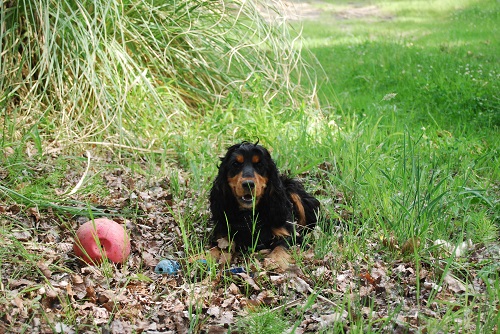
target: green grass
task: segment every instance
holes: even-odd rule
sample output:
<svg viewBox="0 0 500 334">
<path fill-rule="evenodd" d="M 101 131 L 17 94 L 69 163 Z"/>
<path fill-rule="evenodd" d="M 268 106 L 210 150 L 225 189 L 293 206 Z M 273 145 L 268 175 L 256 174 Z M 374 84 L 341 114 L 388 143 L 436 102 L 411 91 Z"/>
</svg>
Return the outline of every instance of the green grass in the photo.
<svg viewBox="0 0 500 334">
<path fill-rule="evenodd" d="M 128 199 L 118 213 L 135 224 L 148 225 L 152 214 L 174 220 L 183 241 L 165 248 L 182 258 L 206 248 L 207 196 L 218 162 L 226 147 L 241 140 L 259 141 L 270 149 L 280 169 L 304 178 L 307 189 L 317 194 L 323 203 L 322 231 L 308 236 L 314 244 L 315 259 L 329 270 L 322 276 L 314 276 L 318 268 L 299 253 L 296 259 L 316 294 L 309 295 L 299 307 L 262 307 L 238 317 L 233 328 L 242 332 L 279 332 L 296 327 L 316 311 L 344 317 L 327 328 L 314 328 L 319 332 L 378 332 L 393 329 L 407 305 L 390 305 L 383 319 L 374 316 L 381 306 L 361 294 L 360 270 L 376 268 L 381 262 L 391 280 L 398 282 L 399 296 L 422 308 L 432 307 L 442 317 L 422 316 L 422 324 L 429 332 L 491 332 L 498 329 L 499 269 L 496 255 L 456 258 L 432 245 L 437 238 L 458 244 L 471 239 L 478 254 L 498 243 L 500 227 L 500 108 L 499 99 L 500 9 L 497 1 L 358 1 L 330 1 L 310 4 L 324 10 L 318 20 L 301 22 L 304 44 L 313 55 L 304 54 L 318 76 L 320 108 L 310 101 L 314 80 L 302 80 L 302 87 L 295 85 L 306 69 L 290 40 L 300 29 L 269 27 L 255 18 L 252 9 L 240 22 L 229 21 L 217 29 L 218 16 L 206 15 L 205 10 L 218 12 L 207 2 L 204 11 L 185 3 L 176 10 L 159 2 L 138 1 L 139 8 L 128 2 L 121 7 L 107 2 L 91 10 L 78 11 L 72 2 L 63 2 L 64 11 L 51 11 L 51 2 L 39 1 L 24 11 L 45 8 L 52 24 L 59 24 L 63 36 L 71 36 L 63 43 L 40 26 L 14 20 L 22 14 L 2 5 L 2 21 L 27 24 L 2 31 L 2 54 L 11 55 L 0 67 L 2 130 L 0 180 L 0 209 L 17 204 L 24 213 L 31 207 L 59 218 L 56 227 L 81 215 L 107 215 L 116 198 L 121 200 L 138 189 L 164 184 L 173 204 L 162 204 L 162 213 L 147 213 L 139 200 Z M 36 264 L 45 255 L 27 249 L 47 232 L 37 225 L 1 212 L 0 279 L 8 291 L 7 279 L 29 279 L 46 282 Z M 416 270 L 422 269 L 439 284 L 449 272 L 465 283 L 467 290 L 448 299 L 425 293 L 419 281 L 411 283 L 395 268 L 404 263 Z M 212 281 L 214 291 L 226 289 L 234 280 L 195 270 L 196 264 L 189 265 L 186 286 Z M 62 60 L 60 66 L 43 52 L 16 54 L 20 41 L 14 38 L 17 32 L 50 39 L 34 39 L 29 46 L 33 51 L 40 40 Z M 189 327 L 193 332 L 207 321 L 202 304 L 190 303 Z M 338 296 L 331 285 L 341 273 L 353 273 L 353 288 Z M 88 161 L 83 151 L 92 151 L 91 169 L 75 196 L 65 196 L 83 175 Z M 110 193 L 110 174 L 124 179 L 123 194 Z M 78 270 L 67 258 L 50 265 L 56 272 Z M 64 304 L 68 325 L 76 326 L 79 320 L 69 303 Z M 13 236 L 27 228 L 31 234 L 29 241 L 17 241 Z M 277 295 L 281 292 L 263 277 L 257 282 Z M 470 288 L 479 279 L 487 287 L 481 296 Z M 317 311 L 314 305 L 324 295 L 329 297 L 328 307 Z M 12 304 L 12 294 L 2 291 L 1 304 Z M 407 240 L 419 240 L 420 245 L 403 250 Z M 194 30 L 188 14 L 196 16 L 201 25 Z M 80 26 L 69 28 L 69 22 L 81 14 Z M 149 275 L 146 265 L 139 265 L 136 274 Z M 54 240 L 65 240 L 71 233 L 67 230 Z M 272 40 L 260 47 L 258 41 L 266 36 Z M 402 288 L 417 286 L 414 296 Z M 140 184 L 127 183 L 126 178 L 136 178 Z M 115 15 L 126 8 L 130 16 Z M 95 19 L 102 14 L 114 21 Z M 190 301 L 190 291 L 181 296 Z M 47 80 L 36 80 L 34 72 Z M 88 29 L 97 33 L 87 37 Z M 41 307 L 35 299 L 33 309 Z M 247 286 L 246 297 L 253 291 Z M 198 60 L 201 67 L 191 67 Z"/>
<path fill-rule="evenodd" d="M 376 211 L 386 207 L 392 212 L 383 212 L 383 216 L 394 221 L 389 223 L 390 229 L 405 229 L 403 222 L 410 220 L 420 227 L 434 215 L 449 223 L 437 225 L 437 229 L 449 230 L 448 225 L 459 217 L 466 219 L 477 210 L 490 213 L 490 217 L 498 221 L 498 202 L 494 200 L 498 194 L 499 167 L 498 160 L 500 108 L 498 97 L 499 68 L 495 51 L 500 47 L 497 39 L 499 12 L 498 5 L 493 1 L 477 4 L 442 2 L 427 3 L 426 10 L 414 8 L 411 2 L 384 2 L 372 1 L 365 4 L 377 7 L 375 22 L 367 27 L 366 22 L 374 17 L 332 24 L 303 23 L 307 43 L 318 58 L 332 84 L 323 86 L 325 99 L 329 99 L 331 86 L 344 113 L 348 115 L 339 121 L 340 127 L 346 119 L 354 119 L 363 137 L 356 148 L 357 166 L 364 168 L 356 175 L 361 175 L 371 190 L 379 188 L 377 194 L 367 192 L 367 200 L 359 205 L 367 209 L 372 198 L 377 198 Z M 408 235 L 411 226 L 407 226 L 403 235 Z M 353 34 L 352 40 L 341 38 Z M 396 198 L 399 188 L 402 198 Z M 469 233 L 467 237 L 474 238 L 475 233 Z"/>
<path fill-rule="evenodd" d="M 3 117 L 1 147 L 19 150 L 17 143 L 27 144 L 40 154 L 60 150 L 75 152 L 82 147 L 96 145 L 100 148 L 126 152 L 169 152 L 178 141 L 175 134 L 180 133 L 208 107 L 219 106 L 226 109 L 232 100 L 239 101 L 255 96 L 263 105 L 272 104 L 295 105 L 309 99 L 310 93 L 302 89 L 300 82 L 308 80 L 309 76 L 302 77 L 304 66 L 290 36 L 292 32 L 288 25 L 268 24 L 255 11 L 255 5 L 269 6 L 262 4 L 232 1 L 222 7 L 206 1 L 181 1 L 174 6 L 163 1 L 127 1 L 123 2 L 93 1 L 61 1 L 41 0 L 34 2 L 23 2 L 2 6 L 2 61 L 0 65 L 1 109 Z M 53 145 L 46 145 L 54 139 Z"/>
<path fill-rule="evenodd" d="M 392 112 L 397 120 L 403 119 L 406 124 L 411 122 L 412 127 L 423 126 L 443 130 L 453 130 L 452 134 L 457 137 L 480 131 L 488 138 L 489 129 L 495 130 L 500 125 L 498 112 L 499 104 L 495 94 L 498 90 L 498 68 L 496 55 L 491 52 L 500 46 L 497 39 L 499 15 L 497 5 L 493 0 L 468 6 L 466 1 L 446 8 L 441 2 L 429 2 L 422 8 L 428 8 L 428 13 L 413 9 L 410 2 L 394 2 L 372 1 L 365 4 L 377 7 L 375 22 L 371 22 L 372 17 L 344 22 L 334 21 L 327 23 L 303 24 L 306 43 L 319 59 L 333 85 L 324 85 L 324 96 L 330 100 L 332 86 L 344 108 L 348 108 L 360 115 L 368 108 L 379 107 L 377 111 L 369 114 L 386 115 Z M 328 11 L 324 16 L 335 15 Z M 476 19 L 465 20 L 471 17 Z M 402 10 L 399 6 L 407 8 Z"/>
<path fill-rule="evenodd" d="M 289 325 L 286 320 L 278 315 L 274 312 L 269 312 L 266 310 L 259 312 L 259 310 L 255 310 L 247 317 L 241 318 L 236 326 L 237 330 L 243 333 L 250 333 L 254 334 L 263 333 L 278 334 L 282 333 L 288 329 Z"/>
</svg>

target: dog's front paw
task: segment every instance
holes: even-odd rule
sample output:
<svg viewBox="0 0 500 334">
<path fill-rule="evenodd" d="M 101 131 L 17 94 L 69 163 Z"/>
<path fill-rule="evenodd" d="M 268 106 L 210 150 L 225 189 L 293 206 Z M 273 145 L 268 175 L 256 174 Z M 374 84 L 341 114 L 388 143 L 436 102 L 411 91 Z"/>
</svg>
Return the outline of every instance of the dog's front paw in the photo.
<svg viewBox="0 0 500 334">
<path fill-rule="evenodd" d="M 268 254 L 264 260 L 264 267 L 269 270 L 286 271 L 290 266 L 290 265 L 294 263 L 294 260 L 286 248 L 282 246 L 278 246 L 274 248 L 272 252 Z"/>
</svg>

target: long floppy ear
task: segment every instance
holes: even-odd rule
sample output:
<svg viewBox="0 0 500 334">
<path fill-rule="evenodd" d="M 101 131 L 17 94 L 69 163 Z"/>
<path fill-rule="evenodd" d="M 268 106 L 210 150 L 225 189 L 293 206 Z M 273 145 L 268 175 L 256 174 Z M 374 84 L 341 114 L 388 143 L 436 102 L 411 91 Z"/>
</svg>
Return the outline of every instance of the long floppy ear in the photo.
<svg viewBox="0 0 500 334">
<path fill-rule="evenodd" d="M 271 198 L 267 199 L 263 199 L 260 203 L 264 203 L 269 204 L 267 210 L 271 216 L 271 220 L 273 224 L 280 225 L 287 221 L 291 221 L 291 211 L 292 205 L 287 195 L 285 186 L 281 178 L 275 162 L 271 158 L 267 151 L 268 165 L 268 180 L 265 195 Z"/>
<path fill-rule="evenodd" d="M 219 171 L 213 183 L 209 196 L 210 204 L 210 208 L 212 215 L 212 220 L 216 225 L 216 229 L 227 230 L 227 224 L 228 215 L 232 215 L 231 209 L 238 206 L 234 203 L 235 200 L 227 181 L 227 177 L 230 166 L 229 165 L 229 160 L 234 151 L 240 147 L 240 144 L 236 144 L 229 148 L 225 156 L 221 158 L 221 162 L 218 167 Z"/>
<path fill-rule="evenodd" d="M 214 227 L 212 234 L 212 241 L 213 245 L 217 245 L 217 239 L 221 237 L 226 236 L 228 233 L 227 219 L 225 211 L 226 211 L 225 193 L 227 193 L 227 180 L 225 183 L 221 173 L 219 166 L 219 173 L 213 183 L 209 196 L 211 216 L 211 220 Z"/>
<path fill-rule="evenodd" d="M 229 165 L 229 160 L 234 151 L 238 149 L 242 144 L 236 144 L 230 147 L 229 147 L 224 157 L 219 158 L 221 162 L 218 168 L 218 173 L 216 178 L 214 181 L 210 195 L 210 199 L 211 203 L 214 201 L 220 200 L 228 195 L 229 187 L 227 183 L 227 177 L 230 166 Z"/>
</svg>

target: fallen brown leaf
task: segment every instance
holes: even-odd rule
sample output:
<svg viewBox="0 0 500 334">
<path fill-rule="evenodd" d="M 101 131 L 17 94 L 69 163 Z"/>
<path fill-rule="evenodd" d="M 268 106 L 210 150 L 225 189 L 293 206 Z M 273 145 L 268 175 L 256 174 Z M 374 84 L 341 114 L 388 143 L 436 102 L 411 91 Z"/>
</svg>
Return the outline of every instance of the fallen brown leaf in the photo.
<svg viewBox="0 0 500 334">
<path fill-rule="evenodd" d="M 443 280 L 447 285 L 449 290 L 450 290 L 455 293 L 462 293 L 466 291 L 466 286 L 461 282 L 460 281 L 449 274 L 445 275 L 445 276 Z"/>
<path fill-rule="evenodd" d="M 52 276 L 52 272 L 49 268 L 47 264 L 42 260 L 37 263 L 37 267 L 41 270 L 42 274 L 47 278 L 51 278 Z"/>
<path fill-rule="evenodd" d="M 401 248 L 401 252 L 406 255 L 413 254 L 417 251 L 420 246 L 420 239 L 417 237 L 413 237 L 411 238 L 410 238 L 405 242 Z"/>
<path fill-rule="evenodd" d="M 236 275 L 241 277 L 245 283 L 246 283 L 254 289 L 254 290 L 258 291 L 262 290 L 261 289 L 255 282 L 253 278 L 249 275 L 245 273 L 238 273 Z"/>
</svg>

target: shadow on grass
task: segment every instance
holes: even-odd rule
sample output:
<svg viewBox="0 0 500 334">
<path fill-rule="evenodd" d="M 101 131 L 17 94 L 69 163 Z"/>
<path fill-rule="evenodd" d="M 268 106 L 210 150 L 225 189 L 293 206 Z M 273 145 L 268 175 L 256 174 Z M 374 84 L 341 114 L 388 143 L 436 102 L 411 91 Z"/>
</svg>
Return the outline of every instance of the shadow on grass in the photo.
<svg viewBox="0 0 500 334">
<path fill-rule="evenodd" d="M 500 45 L 497 41 L 499 8 L 492 0 L 485 4 L 472 4 L 459 10 L 451 10 L 435 13 L 399 9 L 396 15 L 388 19 L 379 18 L 375 21 L 364 18 L 358 18 L 319 23 L 304 22 L 304 34 L 310 50 L 318 59 L 324 70 L 320 95 L 325 104 L 330 104 L 335 93 L 343 109 L 360 114 L 379 116 L 387 111 L 404 125 L 417 128 L 433 125 L 450 132 L 473 133 L 495 131 L 500 125 L 500 107 L 497 93 L 499 89 L 498 79 L 500 75 L 497 64 L 497 55 L 500 51 Z"/>
</svg>

